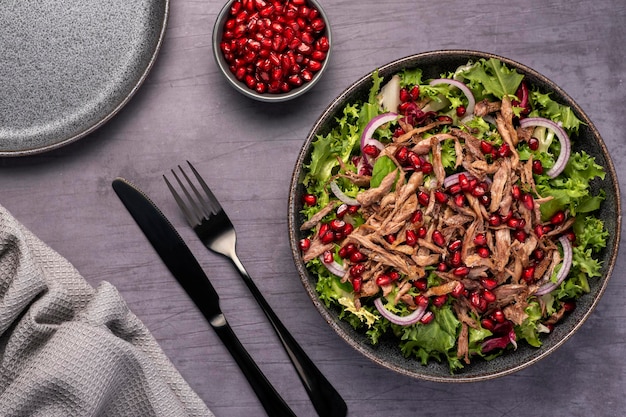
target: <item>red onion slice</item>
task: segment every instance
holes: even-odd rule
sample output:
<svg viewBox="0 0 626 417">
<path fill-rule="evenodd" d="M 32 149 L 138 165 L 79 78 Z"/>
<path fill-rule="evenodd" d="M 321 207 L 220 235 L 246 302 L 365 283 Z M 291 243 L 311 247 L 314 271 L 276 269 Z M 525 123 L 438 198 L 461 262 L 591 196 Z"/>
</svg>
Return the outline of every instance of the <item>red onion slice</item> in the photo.
<svg viewBox="0 0 626 417">
<path fill-rule="evenodd" d="M 571 244 L 569 240 L 566 236 L 562 236 L 558 239 L 563 249 L 563 259 L 562 266 L 557 275 L 557 282 L 550 282 L 545 284 L 538 289 L 535 294 L 540 296 L 551 292 L 559 286 L 564 280 L 568 274 L 570 270 L 572 263 L 573 254 Z"/>
<path fill-rule="evenodd" d="M 445 178 L 443 184 L 444 188 L 447 188 L 454 184 L 458 183 L 459 179 L 458 180 L 459 175 L 463 174 L 468 178 L 466 179 L 470 180 L 474 178 L 474 176 L 468 172 L 459 172 L 450 175 Z"/>
<path fill-rule="evenodd" d="M 463 82 L 457 80 L 451 79 L 441 78 L 432 80 L 429 84 L 432 86 L 440 84 L 448 84 L 457 88 L 461 90 L 468 100 L 468 104 L 466 108 L 466 117 L 462 119 L 464 121 L 473 117 L 473 113 L 475 105 L 475 99 L 472 92 L 470 90 Z"/>
<path fill-rule="evenodd" d="M 563 171 L 569 159 L 571 150 L 571 145 L 569 137 L 563 128 L 555 122 L 551 120 L 543 118 L 536 117 L 534 118 L 526 118 L 520 120 L 520 127 L 525 128 L 536 126 L 544 127 L 553 130 L 560 142 L 561 146 L 561 151 L 554 165 L 546 174 L 551 178 L 555 178 Z"/>
<path fill-rule="evenodd" d="M 399 316 L 393 313 L 386 309 L 380 297 L 374 300 L 374 304 L 382 316 L 392 323 L 398 325 L 404 326 L 408 326 L 417 323 L 422 317 L 426 311 L 428 305 L 421 305 L 414 311 L 410 314 L 406 316 Z"/>
<path fill-rule="evenodd" d="M 333 274 L 339 277 L 343 277 L 345 274 L 346 270 L 340 264 L 335 261 L 331 263 L 325 263 L 323 257 L 324 256 L 320 254 L 319 259 L 326 268 Z"/>
<path fill-rule="evenodd" d="M 370 175 L 372 172 L 372 165 L 370 164 L 368 159 L 363 156 L 359 158 L 358 157 L 358 162 L 356 167 L 358 175 Z"/>
<path fill-rule="evenodd" d="M 336 197 L 341 201 L 349 205 L 356 206 L 360 206 L 360 204 L 357 200 L 346 195 L 339 187 L 336 183 L 335 181 L 331 181 L 330 186 L 331 190 Z"/>
<path fill-rule="evenodd" d="M 361 136 L 360 141 L 361 151 L 363 151 L 363 148 L 372 141 L 373 141 L 372 137 L 376 129 L 385 124 L 396 120 L 399 114 L 392 112 L 387 112 L 379 115 L 371 119 L 366 126 Z M 372 143 L 374 146 L 378 146 L 376 144 Z"/>
<path fill-rule="evenodd" d="M 467 178 L 469 180 L 476 178 L 471 174 L 468 172 L 462 171 L 464 172 L 460 172 L 456 173 L 450 175 L 445 178 L 443 184 L 444 188 L 447 188 L 455 184 L 459 181 L 458 179 L 459 175 L 464 174 Z M 485 177 L 484 183 L 491 184 L 492 180 L 488 177 Z"/>
</svg>

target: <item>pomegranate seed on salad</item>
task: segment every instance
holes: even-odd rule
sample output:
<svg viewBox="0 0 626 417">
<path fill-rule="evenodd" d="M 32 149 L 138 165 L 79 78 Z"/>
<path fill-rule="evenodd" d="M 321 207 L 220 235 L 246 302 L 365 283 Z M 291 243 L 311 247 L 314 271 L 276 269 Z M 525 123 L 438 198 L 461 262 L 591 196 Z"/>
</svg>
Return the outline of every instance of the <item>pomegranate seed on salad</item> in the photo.
<svg viewBox="0 0 626 417">
<path fill-rule="evenodd" d="M 408 246 L 414 247 L 417 243 L 418 236 L 414 230 L 407 230 L 406 233 L 405 241 Z"/>
<path fill-rule="evenodd" d="M 487 245 L 487 240 L 486 233 L 480 233 L 476 235 L 473 240 L 474 244 L 478 246 L 482 246 Z"/>
<path fill-rule="evenodd" d="M 528 145 L 531 150 L 535 151 L 539 149 L 540 142 L 539 141 L 536 137 L 532 137 L 528 139 Z"/>
<path fill-rule="evenodd" d="M 570 149 L 581 121 L 564 105 L 551 101 L 550 94 L 527 82 L 525 75 L 495 59 L 479 59 L 443 75 L 427 74 L 427 69 L 408 68 L 383 79 L 375 70 L 370 100 L 347 103 L 350 110 L 339 114 L 336 127 L 313 142 L 311 160 L 305 167 L 301 237 L 310 241 L 308 249 L 301 248 L 303 261 L 318 281 L 317 289 L 326 306 L 340 308 L 343 316 L 374 345 L 382 334 L 395 339 L 405 355 L 426 364 L 430 360 L 446 360 L 452 372 L 459 372 L 469 363 L 511 353 L 522 341 L 537 348 L 589 288 L 588 281 L 600 276 L 599 255 L 609 234 L 594 210 L 602 203 L 603 193 L 594 194 L 589 181 L 602 179 L 603 168 L 588 154 Z M 328 252 L 336 255 L 331 266 L 323 264 Z M 587 170 L 568 169 L 570 162 Z M 419 337 L 425 325 L 429 337 Z M 502 89 L 485 88 L 498 84 Z"/>
<path fill-rule="evenodd" d="M 314 206 L 317 202 L 317 198 L 315 195 L 311 194 L 305 194 L 303 197 L 303 203 L 306 205 L 310 206 Z"/>
<path fill-rule="evenodd" d="M 311 242 L 309 238 L 304 238 L 299 241 L 299 246 L 301 251 L 305 252 L 310 248 L 311 244 Z"/>
</svg>

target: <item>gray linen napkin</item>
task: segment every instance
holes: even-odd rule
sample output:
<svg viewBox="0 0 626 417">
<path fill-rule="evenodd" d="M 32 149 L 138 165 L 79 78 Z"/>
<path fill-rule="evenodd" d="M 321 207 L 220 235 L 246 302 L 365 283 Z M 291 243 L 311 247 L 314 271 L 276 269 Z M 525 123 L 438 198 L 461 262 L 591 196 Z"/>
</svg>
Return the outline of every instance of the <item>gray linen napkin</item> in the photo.
<svg viewBox="0 0 626 417">
<path fill-rule="evenodd" d="M 109 417 L 136 416 L 174 417 L 179 416 L 214 416 L 191 389 L 164 354 L 146 327 L 129 309 L 117 290 L 105 281 L 93 289 L 71 264 L 30 232 L 0 205 L 0 416 L 105 416 Z"/>
</svg>

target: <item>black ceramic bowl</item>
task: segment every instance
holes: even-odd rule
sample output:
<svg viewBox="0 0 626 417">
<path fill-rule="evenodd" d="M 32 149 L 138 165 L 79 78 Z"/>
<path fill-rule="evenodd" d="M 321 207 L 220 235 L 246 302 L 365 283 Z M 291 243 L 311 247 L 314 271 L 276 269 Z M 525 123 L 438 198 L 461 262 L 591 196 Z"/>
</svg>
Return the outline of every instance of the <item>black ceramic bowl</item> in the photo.
<svg viewBox="0 0 626 417">
<path fill-rule="evenodd" d="M 503 57 L 481 52 L 462 50 L 448 50 L 421 53 L 394 61 L 379 68 L 379 74 L 387 80 L 395 73 L 406 68 L 421 68 L 424 72 L 424 79 L 437 78 L 440 74 L 451 71 L 471 60 L 497 58 L 526 76 L 528 82 L 546 92 L 552 92 L 552 98 L 561 103 L 570 106 L 583 123 L 573 146 L 573 150 L 584 150 L 595 158 L 606 170 L 606 179 L 595 186 L 605 188 L 606 198 L 599 214 L 610 233 L 606 248 L 601 254 L 602 265 L 602 277 L 590 279 L 591 291 L 578 300 L 576 309 L 562 321 L 544 341 L 540 348 L 535 348 L 521 342 L 516 349 L 490 361 L 476 360 L 451 376 L 447 363 L 430 362 L 426 367 L 417 360 L 404 357 L 394 340 L 381 340 L 378 346 L 369 345 L 365 335 L 355 330 L 346 322 L 338 318 L 339 310 L 326 307 L 320 300 L 315 289 L 316 277 L 307 270 L 302 260 L 298 243 L 303 236 L 299 229 L 303 219 L 301 215 L 303 187 L 301 181 L 303 174 L 303 165 L 310 161 L 311 145 L 317 135 L 326 135 L 331 129 L 345 104 L 357 101 L 365 101 L 372 85 L 371 72 L 359 79 L 332 101 L 313 126 L 299 154 L 291 180 L 289 204 L 289 236 L 293 257 L 303 285 L 320 313 L 328 323 L 349 345 L 378 364 L 403 374 L 422 379 L 443 382 L 467 382 L 484 380 L 513 373 L 532 365 L 556 350 L 578 330 L 593 311 L 605 290 L 617 257 L 621 224 L 620 193 L 616 173 L 608 151 L 598 131 L 577 103 L 553 82 L 527 66 Z"/>
</svg>

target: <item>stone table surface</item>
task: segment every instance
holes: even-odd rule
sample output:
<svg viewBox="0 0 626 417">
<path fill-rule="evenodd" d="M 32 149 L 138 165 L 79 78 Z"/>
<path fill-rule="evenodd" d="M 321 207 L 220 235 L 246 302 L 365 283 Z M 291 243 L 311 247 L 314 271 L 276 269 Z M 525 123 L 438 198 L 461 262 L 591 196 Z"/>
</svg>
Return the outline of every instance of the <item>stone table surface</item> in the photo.
<svg viewBox="0 0 626 417">
<path fill-rule="evenodd" d="M 315 309 L 299 281 L 288 244 L 287 201 L 290 178 L 298 152 L 311 127 L 328 103 L 352 82 L 389 61 L 423 51 L 446 49 L 471 49 L 500 54 L 531 67 L 557 83 L 586 111 L 606 141 L 622 183 L 626 178 L 626 136 L 620 130 L 626 94 L 626 4 L 621 0 L 529 0 L 522 2 L 465 1 L 415 2 L 404 0 L 322 1 L 333 28 L 334 50 L 327 73 L 310 93 L 289 103 L 269 104 L 249 100 L 227 85 L 212 58 L 211 33 L 221 2 L 182 0 L 171 3 L 168 27 L 160 54 L 148 78 L 128 104 L 105 125 L 83 139 L 56 150 L 32 156 L 0 159 L 0 203 L 50 246 L 68 259 L 94 287 L 104 279 L 117 287 L 135 314 L 147 325 L 177 369 L 218 417 L 262 416 L 264 411 L 236 364 L 185 293 L 178 286 L 114 194 L 110 181 L 120 175 L 138 184 L 164 210 L 195 253 L 220 294 L 224 311 L 242 342 L 298 416 L 315 416 L 315 411 L 265 317 L 228 260 L 207 252 L 186 224 L 160 176 L 184 160 L 191 160 L 209 181 L 239 231 L 238 253 L 258 286 L 287 327 L 346 400 L 350 416 L 622 416 L 626 410 L 626 325 L 626 285 L 623 280 L 626 264 L 622 249 L 604 297 L 582 328 L 556 352 L 529 368 L 494 380 L 465 384 L 444 384 L 413 379 L 387 370 L 357 353 L 330 328 Z"/>
</svg>

